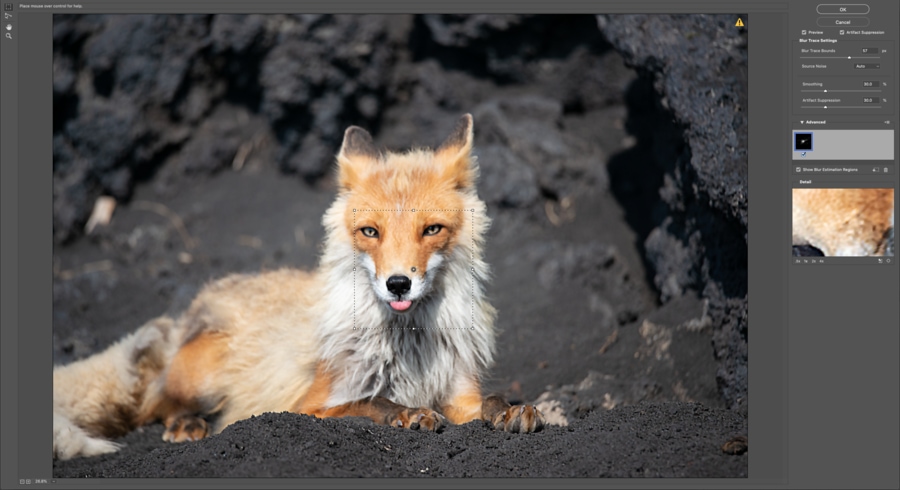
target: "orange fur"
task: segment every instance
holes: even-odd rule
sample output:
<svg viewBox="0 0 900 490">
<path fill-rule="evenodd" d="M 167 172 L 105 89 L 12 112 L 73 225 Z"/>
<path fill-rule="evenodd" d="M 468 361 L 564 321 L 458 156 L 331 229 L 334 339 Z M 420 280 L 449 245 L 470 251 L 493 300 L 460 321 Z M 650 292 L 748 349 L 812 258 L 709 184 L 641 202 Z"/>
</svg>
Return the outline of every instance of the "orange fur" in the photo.
<svg viewBox="0 0 900 490">
<path fill-rule="evenodd" d="M 827 256 L 857 256 L 882 255 L 885 250 L 887 234 L 893 226 L 894 202 L 894 189 L 872 189 L 850 188 L 848 189 L 792 189 L 792 236 L 794 245 L 811 245 L 819 249 Z"/>
<path fill-rule="evenodd" d="M 456 395 L 451 400 L 448 406 L 442 407 L 442 411 L 449 421 L 455 424 L 463 424 L 474 420 L 481 419 L 482 413 L 483 398 L 479 384 L 473 383 L 469 390 Z"/>
<path fill-rule="evenodd" d="M 403 427 L 410 427 L 412 423 L 421 424 L 423 429 L 430 430 L 437 430 L 442 424 L 442 416 L 427 408 L 413 409 L 401 406 L 381 397 L 375 397 L 371 399 L 364 399 L 331 407 L 326 405 L 334 378 L 333 374 L 326 368 L 326 363 L 322 362 L 317 367 L 315 378 L 310 388 L 296 403 L 293 412 L 311 415 L 321 418 L 354 416 L 368 418 L 378 423 Z"/>
<path fill-rule="evenodd" d="M 386 210 L 371 211 L 360 208 L 355 214 L 355 228 L 351 222 L 347 229 L 355 229 L 357 235 L 356 241 L 357 249 L 371 256 L 378 270 L 401 272 L 411 275 L 410 271 L 415 267 L 419 276 L 425 272 L 428 259 L 438 250 L 452 251 L 453 245 L 458 238 L 458 231 L 462 225 L 461 220 L 442 210 L 425 209 L 414 212 L 398 212 Z M 423 236 L 424 229 L 437 223 L 444 227 L 436 236 Z M 359 230 L 365 227 L 371 227 L 382 231 L 378 238 L 365 237 Z"/>
<path fill-rule="evenodd" d="M 316 368 L 315 377 L 309 389 L 301 396 L 292 409 L 293 412 L 321 416 L 323 410 L 330 395 L 331 385 L 333 378 L 331 374 L 327 369 L 324 362 L 319 362 Z"/>
<path fill-rule="evenodd" d="M 228 359 L 228 336 L 217 332 L 203 332 L 182 346 L 171 362 L 166 377 L 165 385 L 167 397 L 186 407 L 192 407 L 195 411 L 201 408 L 195 406 L 197 400 L 201 400 L 208 389 L 204 389 L 221 370 Z"/>
</svg>

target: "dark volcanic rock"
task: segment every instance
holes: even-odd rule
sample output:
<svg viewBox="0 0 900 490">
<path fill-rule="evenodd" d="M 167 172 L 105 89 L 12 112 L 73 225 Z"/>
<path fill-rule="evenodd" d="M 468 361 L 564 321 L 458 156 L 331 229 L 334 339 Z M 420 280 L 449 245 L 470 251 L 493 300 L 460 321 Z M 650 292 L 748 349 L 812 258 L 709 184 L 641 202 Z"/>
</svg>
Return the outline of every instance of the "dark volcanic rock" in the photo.
<svg viewBox="0 0 900 490">
<path fill-rule="evenodd" d="M 351 123 L 375 127 L 395 50 L 387 33 L 388 22 L 384 16 L 262 16 L 128 15 L 124 16 L 58 16 L 54 26 L 54 91 L 56 136 L 54 162 L 55 207 L 54 236 L 57 243 L 72 239 L 87 219 L 95 199 L 103 193 L 127 200 L 136 180 L 148 177 L 169 161 L 184 172 L 216 171 L 235 156 L 239 147 L 255 134 L 244 121 L 262 117 L 278 142 L 276 157 L 281 166 L 313 182 L 326 174 L 345 127 Z"/>
<path fill-rule="evenodd" d="M 538 282 L 546 289 L 552 289 L 558 286 L 564 279 L 578 283 L 590 290 L 601 292 L 606 300 L 615 305 L 611 315 L 601 309 L 597 319 L 602 326 L 609 326 L 623 322 L 618 319 L 631 319 L 636 316 L 635 312 L 644 310 L 645 305 L 641 302 L 641 295 L 631 273 L 614 246 L 598 243 L 573 244 L 556 242 L 547 242 L 524 247 L 526 251 L 538 264 L 536 274 Z"/>
<path fill-rule="evenodd" d="M 479 195 L 486 202 L 512 207 L 525 207 L 535 202 L 539 196 L 539 187 L 534 170 L 520 159 L 510 150 L 504 146 L 495 144 L 486 146 L 477 150 L 480 163 Z"/>
<path fill-rule="evenodd" d="M 316 419 L 305 415 L 269 413 L 236 423 L 218 435 L 196 442 L 169 444 L 161 440 L 162 426 L 152 426 L 121 439 L 127 445 L 120 456 L 104 456 L 54 463 L 55 478 L 88 477 L 140 478 L 317 477 L 571 477 L 684 477 L 703 478 L 746 477 L 748 454 L 728 455 L 721 450 L 722 444 L 734 437 L 747 435 L 747 420 L 734 412 L 688 403 L 672 402 L 668 403 L 646 403 L 604 411 L 594 411 L 564 427 L 551 426 L 538 433 L 521 435 L 493 431 L 478 422 L 446 428 L 441 434 L 425 433 L 376 425 L 365 419 Z M 687 446 L 696 454 L 693 460 L 684 459 L 683 452 Z"/>
<path fill-rule="evenodd" d="M 492 15 L 488 14 L 466 15 L 454 15 L 426 14 L 421 17 L 431 32 L 433 42 L 448 47 L 468 47 L 479 43 L 483 43 L 497 32 L 506 32 L 523 21 L 523 15 Z"/>
<path fill-rule="evenodd" d="M 357 124 L 372 128 L 381 109 L 381 103 L 395 55 L 395 48 L 388 33 L 389 20 L 384 16 L 339 15 L 322 17 L 299 16 L 287 19 L 278 36 L 278 43 L 263 57 L 258 80 L 263 92 L 260 110 L 269 118 L 281 144 L 279 159 L 283 168 L 298 173 L 309 181 L 322 178 L 330 167 L 333 148 L 339 147 L 346 125 Z"/>
<path fill-rule="evenodd" d="M 546 97 L 529 95 L 494 99 L 477 106 L 473 111 L 473 115 L 479 123 L 479 132 L 475 143 L 502 146 L 532 168 L 541 191 L 557 198 L 573 195 L 581 187 L 605 189 L 607 185 L 607 178 L 602 162 L 606 159 L 603 150 L 594 141 L 582 139 L 569 133 L 562 128 L 563 106 L 559 101 Z M 508 170 L 519 172 L 515 162 Z M 522 192 L 531 193 L 530 189 Z"/>
<path fill-rule="evenodd" d="M 655 226 L 644 243 L 647 259 L 657 271 L 654 280 L 664 299 L 679 295 L 686 288 L 699 289 L 710 301 L 711 314 L 722 327 L 715 335 L 715 350 L 720 361 L 719 376 L 722 392 L 731 408 L 746 408 L 747 380 L 747 140 L 747 35 L 733 26 L 733 16 L 600 15 L 598 22 L 605 36 L 631 65 L 651 79 L 658 95 L 659 115 L 670 113 L 683 130 L 684 148 L 672 147 L 671 153 L 657 153 L 657 171 L 665 177 L 660 179 L 659 194 L 663 212 L 656 211 Z M 671 136 L 674 129 L 662 129 Z"/>
</svg>

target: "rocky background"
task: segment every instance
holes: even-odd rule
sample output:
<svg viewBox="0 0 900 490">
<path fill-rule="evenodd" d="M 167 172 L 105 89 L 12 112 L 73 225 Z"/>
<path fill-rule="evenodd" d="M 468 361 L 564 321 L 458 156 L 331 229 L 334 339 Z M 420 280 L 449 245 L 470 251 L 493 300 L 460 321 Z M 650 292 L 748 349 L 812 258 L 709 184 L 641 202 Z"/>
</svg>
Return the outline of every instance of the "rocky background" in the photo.
<svg viewBox="0 0 900 490">
<path fill-rule="evenodd" d="M 54 362 L 67 363 L 94 353 L 151 317 L 182 310 L 203 283 L 223 275 L 285 266 L 314 267 L 322 233 L 320 218 L 333 197 L 332 163 L 346 125 L 368 127 L 377 143 L 393 150 L 439 144 L 463 112 L 473 113 L 481 176 L 479 191 L 493 220 L 486 253 L 495 275 L 489 292 L 500 313 L 497 365 L 486 384 L 514 400 L 540 403 L 556 425 L 538 434 L 512 438 L 472 423 L 437 434 L 415 434 L 351 420 L 318 421 L 302 415 L 272 414 L 242 422 L 201 443 L 172 446 L 159 441 L 160 425 L 128 435 L 123 453 L 54 464 L 58 476 L 746 476 L 747 394 L 747 36 L 731 16 L 484 15 L 356 16 L 296 15 L 61 16 L 54 16 Z M 102 195 L 117 203 L 108 225 L 88 219 Z"/>
</svg>

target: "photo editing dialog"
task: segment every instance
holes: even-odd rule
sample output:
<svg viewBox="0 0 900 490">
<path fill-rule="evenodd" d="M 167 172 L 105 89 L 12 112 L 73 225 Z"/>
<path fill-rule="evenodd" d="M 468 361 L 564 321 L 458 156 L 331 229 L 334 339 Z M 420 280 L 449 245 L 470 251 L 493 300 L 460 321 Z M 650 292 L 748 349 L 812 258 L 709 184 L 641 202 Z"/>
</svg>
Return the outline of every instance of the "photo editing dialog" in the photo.
<svg viewBox="0 0 900 490">
<path fill-rule="evenodd" d="M 896 104 L 893 92 L 897 82 L 895 34 L 870 25 L 872 6 L 867 4 L 853 5 L 816 5 L 815 27 L 805 21 L 792 51 L 792 119 L 793 151 L 791 155 L 791 235 L 792 253 L 795 265 L 850 264 L 891 264 L 894 245 L 894 197 L 896 185 Z"/>
<path fill-rule="evenodd" d="M 98 0 L 68 3 L 4 2 L 0 46 L 0 199 L 2 203 L 0 488 L 371 488 L 579 488 L 583 486 L 685 488 L 900 488 L 900 267 L 896 264 L 894 221 L 897 208 L 900 7 L 895 0 L 833 5 L 814 1 L 574 2 L 397 3 Z"/>
</svg>

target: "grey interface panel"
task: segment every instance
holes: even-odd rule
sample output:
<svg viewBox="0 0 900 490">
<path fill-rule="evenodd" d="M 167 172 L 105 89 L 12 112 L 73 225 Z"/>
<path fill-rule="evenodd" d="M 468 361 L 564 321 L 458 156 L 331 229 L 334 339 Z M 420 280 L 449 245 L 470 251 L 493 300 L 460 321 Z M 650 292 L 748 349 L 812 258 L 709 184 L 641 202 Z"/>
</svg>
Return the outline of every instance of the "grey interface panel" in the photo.
<svg viewBox="0 0 900 490">
<path fill-rule="evenodd" d="M 897 65 L 896 10 L 882 3 L 854 3 L 830 4 L 806 2 L 803 15 L 793 16 L 790 27 L 791 117 L 789 186 L 791 190 L 791 262 L 795 265 L 849 264 L 894 266 L 893 228 L 897 185 Z"/>
</svg>

